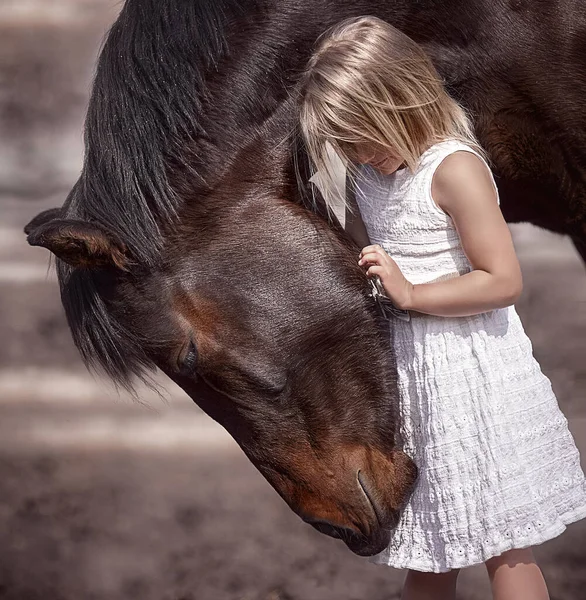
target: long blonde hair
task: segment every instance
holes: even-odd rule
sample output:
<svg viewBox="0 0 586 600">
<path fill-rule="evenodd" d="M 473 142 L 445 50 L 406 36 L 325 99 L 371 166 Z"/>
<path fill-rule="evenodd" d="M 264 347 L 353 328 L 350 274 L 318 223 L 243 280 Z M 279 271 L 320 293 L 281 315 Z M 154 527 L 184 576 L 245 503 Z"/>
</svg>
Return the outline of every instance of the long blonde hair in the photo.
<svg viewBox="0 0 586 600">
<path fill-rule="evenodd" d="M 403 158 L 408 168 L 413 172 L 422 153 L 431 145 L 448 138 L 457 139 L 472 146 L 486 158 L 485 153 L 476 139 L 470 119 L 462 106 L 449 96 L 437 71 L 422 47 L 401 31 L 377 17 L 362 16 L 343 20 L 326 31 L 319 37 L 316 47 L 300 79 L 298 103 L 300 132 L 303 137 L 313 173 L 319 173 L 321 188 L 328 212 L 341 202 L 353 213 L 345 197 L 336 190 L 336 172 L 331 159 L 331 148 L 340 157 L 350 177 L 357 175 L 356 164 L 351 145 L 371 141 Z"/>
</svg>

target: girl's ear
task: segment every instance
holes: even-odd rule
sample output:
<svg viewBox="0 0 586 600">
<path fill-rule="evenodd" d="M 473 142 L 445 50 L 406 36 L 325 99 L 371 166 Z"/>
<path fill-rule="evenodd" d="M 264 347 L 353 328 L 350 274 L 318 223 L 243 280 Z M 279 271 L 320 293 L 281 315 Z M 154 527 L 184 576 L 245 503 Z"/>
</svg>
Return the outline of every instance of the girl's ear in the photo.
<svg viewBox="0 0 586 600">
<path fill-rule="evenodd" d="M 28 227 L 34 224 L 35 218 L 27 227 L 30 231 L 27 240 L 30 245 L 44 247 L 50 250 L 53 254 L 73 267 L 93 269 L 107 267 L 113 267 L 127 271 L 130 263 L 126 246 L 112 234 L 97 225 L 84 221 L 53 218 L 31 229 Z M 41 220 L 42 213 L 36 219 Z"/>
</svg>

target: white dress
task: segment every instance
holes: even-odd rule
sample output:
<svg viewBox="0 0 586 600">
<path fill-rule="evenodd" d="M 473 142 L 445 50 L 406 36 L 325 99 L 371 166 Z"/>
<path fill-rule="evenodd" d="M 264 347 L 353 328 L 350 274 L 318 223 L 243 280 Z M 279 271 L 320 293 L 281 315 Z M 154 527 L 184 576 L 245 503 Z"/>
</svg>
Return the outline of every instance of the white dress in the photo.
<svg viewBox="0 0 586 600">
<path fill-rule="evenodd" d="M 387 548 L 368 561 L 421 571 L 442 572 L 483 562 L 510 549 L 537 545 L 560 534 L 570 522 L 586 517 L 586 485 L 577 449 L 547 377 L 542 373 L 514 306 L 471 316 L 450 318 L 413 313 L 409 322 L 392 318 L 390 325 L 391 342 L 395 355 L 400 404 L 400 431 L 404 451 L 413 458 L 419 469 L 418 480 Z M 356 182 L 356 199 L 371 242 L 381 245 L 396 262 L 408 280 L 416 284 L 458 276 L 472 270 L 451 218 L 434 203 L 431 196 L 431 178 L 440 161 L 454 151 L 465 150 L 479 154 L 468 145 L 450 138 L 430 147 L 421 157 L 415 174 L 404 168 L 387 177 L 366 164 L 360 168 Z"/>
</svg>

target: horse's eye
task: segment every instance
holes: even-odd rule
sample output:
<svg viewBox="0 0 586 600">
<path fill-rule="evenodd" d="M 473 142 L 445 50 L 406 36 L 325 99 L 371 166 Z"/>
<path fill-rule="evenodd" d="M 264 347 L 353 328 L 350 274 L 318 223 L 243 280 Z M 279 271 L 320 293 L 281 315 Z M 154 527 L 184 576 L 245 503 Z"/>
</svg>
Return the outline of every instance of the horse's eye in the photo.
<svg viewBox="0 0 586 600">
<path fill-rule="evenodd" d="M 190 341 L 187 351 L 184 355 L 180 365 L 180 375 L 184 376 L 188 376 L 193 375 L 197 365 L 197 360 L 198 356 L 197 349 L 193 341 Z"/>
</svg>

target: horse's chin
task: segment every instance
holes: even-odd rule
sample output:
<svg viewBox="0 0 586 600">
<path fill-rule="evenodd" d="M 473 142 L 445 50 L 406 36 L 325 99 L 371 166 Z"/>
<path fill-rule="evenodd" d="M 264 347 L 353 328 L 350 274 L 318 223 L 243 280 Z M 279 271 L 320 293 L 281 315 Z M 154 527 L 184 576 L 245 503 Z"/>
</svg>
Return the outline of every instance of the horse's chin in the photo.
<svg viewBox="0 0 586 600">
<path fill-rule="evenodd" d="M 375 532 L 372 536 L 366 537 L 347 528 L 336 526 L 322 522 L 309 522 L 317 531 L 332 538 L 342 540 L 351 551 L 360 556 L 371 556 L 382 552 L 388 545 L 390 541 L 390 533 L 391 529 L 376 528 Z"/>
<path fill-rule="evenodd" d="M 355 544 L 351 542 L 346 542 L 347 547 L 355 554 L 359 556 L 366 557 L 373 556 L 383 551 L 388 547 L 390 540 L 390 530 L 381 530 L 381 533 L 376 539 L 370 540 L 365 543 L 361 541 Z"/>
</svg>

